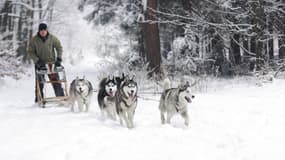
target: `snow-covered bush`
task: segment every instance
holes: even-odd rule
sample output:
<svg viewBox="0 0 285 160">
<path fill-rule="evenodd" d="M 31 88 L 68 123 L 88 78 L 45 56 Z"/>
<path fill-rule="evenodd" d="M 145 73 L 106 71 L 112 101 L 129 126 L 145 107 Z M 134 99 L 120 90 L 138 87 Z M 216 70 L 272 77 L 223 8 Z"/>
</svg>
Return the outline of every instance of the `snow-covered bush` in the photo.
<svg viewBox="0 0 285 160">
<path fill-rule="evenodd" d="M 23 74 L 25 72 L 26 66 L 27 65 L 22 62 L 22 57 L 17 56 L 16 53 L 17 53 L 15 49 L 13 48 L 13 44 L 12 40 L 5 40 L 4 37 L 5 34 L 1 34 L 3 35 L 0 35 L 0 78 L 2 78 L 6 76 L 12 77 L 16 79 L 19 79 L 22 73 Z"/>
</svg>

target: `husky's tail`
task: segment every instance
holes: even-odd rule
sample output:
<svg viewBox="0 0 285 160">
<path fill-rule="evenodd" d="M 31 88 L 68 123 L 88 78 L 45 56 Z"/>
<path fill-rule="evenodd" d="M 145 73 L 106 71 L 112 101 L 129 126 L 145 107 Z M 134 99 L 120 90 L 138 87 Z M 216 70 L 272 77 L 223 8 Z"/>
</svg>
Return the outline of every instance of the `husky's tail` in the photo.
<svg viewBox="0 0 285 160">
<path fill-rule="evenodd" d="M 171 83 L 169 78 L 167 76 L 166 78 L 162 80 L 157 82 L 157 83 L 163 90 L 164 91 L 171 88 Z"/>
<path fill-rule="evenodd" d="M 105 84 L 107 80 L 106 76 L 105 78 L 102 79 L 99 83 L 99 89 L 97 90 L 104 89 L 105 88 Z"/>
<path fill-rule="evenodd" d="M 171 88 L 171 83 L 169 78 L 165 78 L 163 81 L 163 89 L 166 90 Z"/>
</svg>

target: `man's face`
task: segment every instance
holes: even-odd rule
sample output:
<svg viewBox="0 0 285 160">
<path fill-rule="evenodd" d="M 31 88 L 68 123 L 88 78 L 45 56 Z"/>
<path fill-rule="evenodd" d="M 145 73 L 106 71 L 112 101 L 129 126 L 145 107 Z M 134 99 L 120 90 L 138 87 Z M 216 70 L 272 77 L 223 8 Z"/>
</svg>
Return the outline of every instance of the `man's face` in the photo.
<svg viewBox="0 0 285 160">
<path fill-rule="evenodd" d="M 42 37 L 46 37 L 47 33 L 47 30 L 40 30 L 40 32 L 39 32 Z"/>
</svg>

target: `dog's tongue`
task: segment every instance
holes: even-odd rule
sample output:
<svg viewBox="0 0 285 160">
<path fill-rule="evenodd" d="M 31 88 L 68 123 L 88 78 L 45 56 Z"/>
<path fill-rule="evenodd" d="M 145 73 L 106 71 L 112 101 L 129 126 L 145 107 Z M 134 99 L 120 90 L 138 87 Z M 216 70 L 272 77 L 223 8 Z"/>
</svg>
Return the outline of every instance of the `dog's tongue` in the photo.
<svg viewBox="0 0 285 160">
<path fill-rule="evenodd" d="M 129 94 L 129 97 L 133 98 L 134 96 L 135 95 L 131 93 L 127 93 Z"/>
<path fill-rule="evenodd" d="M 191 104 L 191 99 L 189 97 L 185 97 L 185 98 L 189 104 L 190 102 Z"/>
<path fill-rule="evenodd" d="M 113 92 L 112 91 L 108 93 L 110 94 L 108 95 L 113 96 Z"/>
</svg>

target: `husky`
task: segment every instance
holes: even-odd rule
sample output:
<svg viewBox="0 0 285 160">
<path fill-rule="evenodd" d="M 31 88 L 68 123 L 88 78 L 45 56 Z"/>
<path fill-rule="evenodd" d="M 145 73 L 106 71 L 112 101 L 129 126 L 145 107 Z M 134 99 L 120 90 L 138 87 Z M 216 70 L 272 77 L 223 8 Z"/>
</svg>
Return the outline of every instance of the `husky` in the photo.
<svg viewBox="0 0 285 160">
<path fill-rule="evenodd" d="M 106 113 L 108 117 L 114 120 L 116 120 L 116 116 L 115 97 L 117 90 L 118 87 L 119 89 L 119 86 L 124 79 L 125 77 L 124 72 L 121 77 L 114 77 L 113 75 L 112 79 L 109 75 L 107 78 L 103 78 L 100 82 L 99 84 L 99 88 L 98 92 L 97 99 L 102 115 L 104 116 L 105 114 Z"/>
<path fill-rule="evenodd" d="M 185 82 L 187 83 L 179 86 L 180 87 L 175 88 L 165 89 L 162 94 L 160 99 L 159 106 L 160 113 L 161 119 L 161 123 L 165 125 L 165 121 L 170 124 L 171 120 L 172 117 L 176 114 L 180 114 L 184 119 L 184 123 L 187 127 L 189 124 L 189 117 L 187 108 L 187 104 L 192 102 L 192 100 L 195 96 L 190 93 L 190 87 L 189 82 Z"/>
<path fill-rule="evenodd" d="M 118 77 L 112 77 L 111 79 L 109 75 L 108 77 L 101 80 L 99 85 L 99 89 L 97 97 L 97 102 L 98 100 L 99 107 L 103 116 L 106 112 L 108 117 L 114 120 L 116 120 L 116 116 L 115 99 L 115 95 L 117 91 L 118 80 L 119 82 L 120 78 Z"/>
<path fill-rule="evenodd" d="M 120 120 L 120 124 L 123 125 L 123 120 L 128 128 L 133 128 L 134 126 L 133 119 L 134 121 L 135 110 L 137 106 L 137 96 L 138 88 L 137 84 L 134 80 L 134 77 L 131 78 L 127 77 L 122 82 L 119 87 L 116 94 L 116 109 L 117 115 L 118 115 Z"/>
<path fill-rule="evenodd" d="M 70 94 L 71 107 L 71 111 L 75 112 L 74 111 L 75 100 L 77 102 L 79 109 L 80 112 L 84 112 L 82 111 L 88 112 L 91 100 L 91 99 L 93 92 L 93 88 L 91 83 L 83 77 L 82 79 L 79 79 L 77 76 L 76 79 L 73 80 L 70 86 L 69 94 Z M 85 106 L 85 111 L 84 108 L 84 104 Z"/>
</svg>

